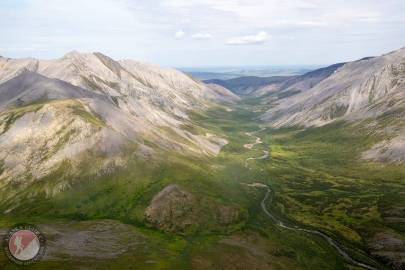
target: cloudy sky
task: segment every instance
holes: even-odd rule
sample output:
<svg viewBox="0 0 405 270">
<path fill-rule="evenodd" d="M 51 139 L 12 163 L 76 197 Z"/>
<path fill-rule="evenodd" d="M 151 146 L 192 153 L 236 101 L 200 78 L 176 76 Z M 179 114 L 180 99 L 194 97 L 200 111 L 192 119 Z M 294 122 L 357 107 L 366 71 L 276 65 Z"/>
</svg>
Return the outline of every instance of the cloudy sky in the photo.
<svg viewBox="0 0 405 270">
<path fill-rule="evenodd" d="M 271 65 L 320 65 L 355 59 L 371 55 L 377 55 L 405 46 L 405 0 L 201 0 L 13 0 L 0 0 L 0 55 L 11 57 L 23 57 L 56 58 L 73 49 L 86 52 L 99 51 L 117 59 L 131 58 L 168 66 L 189 67 Z"/>
</svg>

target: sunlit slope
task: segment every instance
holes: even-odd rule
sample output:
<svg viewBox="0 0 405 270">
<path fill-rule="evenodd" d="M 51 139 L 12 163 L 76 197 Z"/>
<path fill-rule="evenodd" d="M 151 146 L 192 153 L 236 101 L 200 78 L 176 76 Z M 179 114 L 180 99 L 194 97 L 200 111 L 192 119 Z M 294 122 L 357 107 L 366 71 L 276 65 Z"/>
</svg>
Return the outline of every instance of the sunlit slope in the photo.
<svg viewBox="0 0 405 270">
<path fill-rule="evenodd" d="M 404 141 L 403 135 L 405 131 L 404 121 L 405 103 L 405 49 L 401 49 L 378 57 L 366 58 L 338 66 L 334 71 L 313 86 L 302 89 L 287 95 L 282 94 L 287 90 L 279 89 L 274 93 L 262 98 L 268 106 L 267 111 L 261 116 L 262 120 L 274 127 L 285 127 L 298 126 L 305 127 L 322 126 L 336 121 L 361 122 L 368 125 L 369 132 L 380 135 L 381 141 L 377 142 L 364 152 L 362 157 L 366 159 L 382 160 L 394 162 L 401 162 L 405 160 Z"/>
</svg>

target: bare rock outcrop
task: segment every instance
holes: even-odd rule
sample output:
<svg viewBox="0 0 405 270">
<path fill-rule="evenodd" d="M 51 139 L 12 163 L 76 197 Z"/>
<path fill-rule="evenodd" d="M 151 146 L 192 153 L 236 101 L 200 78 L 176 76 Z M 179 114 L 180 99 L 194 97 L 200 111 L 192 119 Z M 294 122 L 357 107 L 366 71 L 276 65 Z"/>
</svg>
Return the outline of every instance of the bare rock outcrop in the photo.
<svg viewBox="0 0 405 270">
<path fill-rule="evenodd" d="M 372 255 L 379 258 L 384 261 L 390 266 L 394 269 L 400 270 L 405 269 L 405 239 L 397 235 L 390 234 L 381 232 L 374 235 L 374 237 L 368 241 L 368 246 L 370 250 Z"/>
</svg>

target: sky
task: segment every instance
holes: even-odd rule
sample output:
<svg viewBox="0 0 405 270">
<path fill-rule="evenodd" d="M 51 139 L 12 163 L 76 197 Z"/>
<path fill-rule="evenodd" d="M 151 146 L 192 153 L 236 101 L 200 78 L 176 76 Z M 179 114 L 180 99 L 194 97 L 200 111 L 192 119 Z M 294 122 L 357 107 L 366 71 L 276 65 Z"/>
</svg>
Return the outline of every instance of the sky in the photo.
<svg viewBox="0 0 405 270">
<path fill-rule="evenodd" d="M 322 65 L 358 59 L 367 56 L 379 55 L 405 46 L 405 0 L 399 0 L 200 0 L 29 0 L 0 0 L 0 55 L 14 58 L 31 57 L 47 59 L 60 57 L 72 50 L 87 52 L 101 52 L 115 59 L 129 58 L 174 67 L 256 66 L 287 65 Z"/>
</svg>

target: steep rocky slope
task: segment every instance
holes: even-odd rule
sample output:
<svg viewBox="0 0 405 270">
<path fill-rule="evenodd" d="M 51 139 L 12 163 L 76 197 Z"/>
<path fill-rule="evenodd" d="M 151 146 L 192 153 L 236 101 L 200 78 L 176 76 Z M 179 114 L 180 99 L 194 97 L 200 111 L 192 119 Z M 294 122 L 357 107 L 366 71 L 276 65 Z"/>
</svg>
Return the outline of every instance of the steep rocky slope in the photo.
<svg viewBox="0 0 405 270">
<path fill-rule="evenodd" d="M 312 88 L 335 72 L 339 68 L 345 64 L 343 63 L 339 63 L 327 67 L 314 70 L 309 72 L 302 75 L 296 76 L 291 77 L 281 83 L 277 84 L 272 83 L 262 87 L 258 89 L 254 92 L 252 94 L 259 97 L 266 96 L 276 97 L 276 98 L 280 99 L 294 95 L 303 92 Z"/>
<path fill-rule="evenodd" d="M 229 100 L 235 102 L 236 102 L 242 99 L 237 95 L 232 92 L 228 89 L 218 84 L 212 83 L 206 83 L 207 86 L 212 90 L 216 92 L 219 96 L 223 96 L 226 100 Z"/>
<path fill-rule="evenodd" d="M 216 155 L 227 141 L 199 128 L 189 129 L 196 126 L 189 118 L 189 112 L 205 109 L 218 102 L 232 102 L 237 99 L 233 94 L 225 89 L 213 90 L 202 83 L 176 70 L 163 68 L 130 60 L 116 61 L 99 53 L 85 53 L 72 52 L 59 59 L 49 60 L 0 58 L 0 149 L 0 188 L 8 191 L 3 203 L 10 199 L 16 199 L 15 193 L 22 192 L 30 185 L 65 166 L 62 174 L 79 173 L 78 168 L 83 159 L 94 160 L 92 167 L 85 170 L 96 174 L 111 167 L 123 166 L 131 155 L 127 154 L 128 148 L 139 156 L 152 155 L 157 151 L 173 151 L 181 155 L 201 156 L 208 155 Z M 41 188 L 50 196 L 70 186 L 67 182 L 55 181 Z"/>
<path fill-rule="evenodd" d="M 208 88 L 203 84 L 178 71 L 171 69 L 164 69 L 159 67 L 130 60 L 116 61 L 100 53 L 80 53 L 73 51 L 59 59 L 49 60 L 25 59 L 16 59 L 0 58 L 0 82 L 4 82 L 27 70 L 41 74 L 47 77 L 59 79 L 80 87 L 109 96 L 118 106 L 129 111 L 135 115 L 140 116 L 152 121 L 156 121 L 160 124 L 173 124 L 177 123 L 168 114 L 181 117 L 186 117 L 185 111 L 206 106 L 207 101 L 213 101 L 224 100 L 223 96 Z"/>
<path fill-rule="evenodd" d="M 326 77 L 311 87 L 311 84 L 290 95 L 279 97 L 275 96 L 271 97 L 272 107 L 260 118 L 275 127 L 292 126 L 321 126 L 337 120 L 343 120 L 351 122 L 368 120 L 367 124 L 375 134 L 384 137 L 384 141 L 377 145 L 370 151 L 364 154 L 365 158 L 399 161 L 405 160 L 403 137 L 404 132 L 405 106 L 405 48 L 378 57 L 366 58 L 343 65 L 339 64 L 333 72 L 327 72 Z M 281 93 L 291 90 L 296 86 L 291 86 L 278 92 Z"/>
<path fill-rule="evenodd" d="M 389 108 L 396 107 L 400 107 L 403 101 L 405 73 L 405 48 L 397 51 L 378 57 L 361 60 L 345 64 L 337 69 L 326 78 L 313 87 L 291 97 L 276 101 L 276 105 L 263 115 L 262 119 L 271 122 L 274 126 L 297 125 L 312 126 L 323 125 L 339 118 L 342 119 L 365 118 L 368 116 L 382 114 Z M 386 106 L 388 100 L 392 100 L 392 106 Z"/>
</svg>

